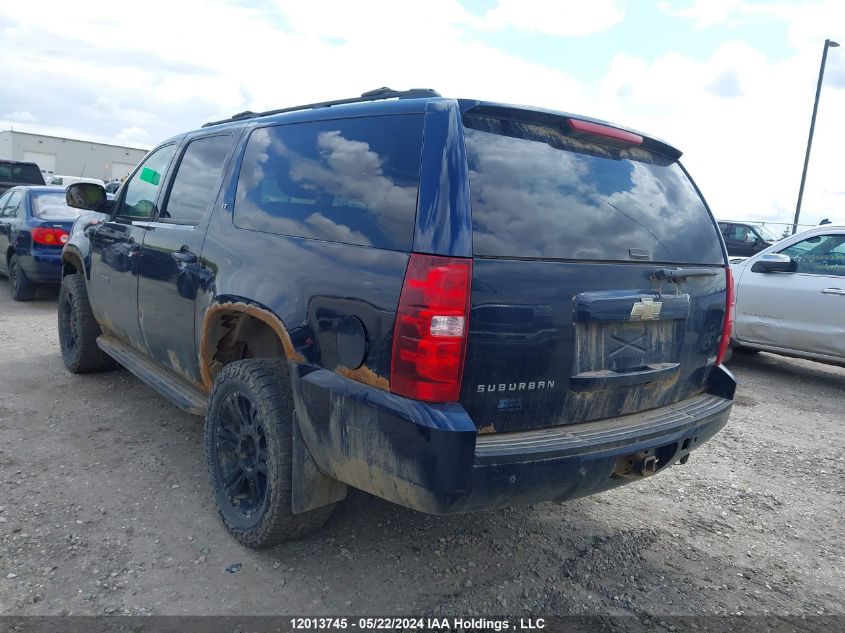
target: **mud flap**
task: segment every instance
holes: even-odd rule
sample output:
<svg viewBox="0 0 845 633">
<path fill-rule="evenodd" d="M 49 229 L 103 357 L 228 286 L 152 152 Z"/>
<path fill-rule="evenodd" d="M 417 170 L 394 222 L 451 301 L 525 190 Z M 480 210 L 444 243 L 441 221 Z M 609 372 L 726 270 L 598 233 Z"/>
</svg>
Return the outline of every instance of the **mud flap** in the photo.
<svg viewBox="0 0 845 633">
<path fill-rule="evenodd" d="M 318 468 L 302 438 L 299 426 L 298 416 L 294 415 L 292 458 L 292 512 L 296 515 L 343 500 L 347 494 L 347 485 L 323 474 Z"/>
</svg>

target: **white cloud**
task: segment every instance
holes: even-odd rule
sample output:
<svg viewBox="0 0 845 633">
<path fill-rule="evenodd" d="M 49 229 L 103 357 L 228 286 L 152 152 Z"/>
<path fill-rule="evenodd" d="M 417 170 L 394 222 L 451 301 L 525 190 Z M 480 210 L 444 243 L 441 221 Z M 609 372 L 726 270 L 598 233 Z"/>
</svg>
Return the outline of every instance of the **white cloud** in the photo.
<svg viewBox="0 0 845 633">
<path fill-rule="evenodd" d="M 28 123 L 37 121 L 39 119 L 29 111 L 15 111 L 1 116 L 10 121 Z"/>
<path fill-rule="evenodd" d="M 465 25 L 483 29 L 484 21 L 466 10 L 455 0 L 428 0 L 424 3 L 411 4 L 392 0 L 369 0 L 365 3 L 350 2 L 346 0 L 322 0 L 318 2 L 302 2 L 298 0 L 277 0 L 276 5 L 293 32 L 326 40 L 336 40 L 342 42 L 357 42 L 372 41 L 379 43 L 408 41 L 407 39 L 427 39 L 431 42 L 439 42 L 441 37 L 454 34 L 455 30 Z"/>
<path fill-rule="evenodd" d="M 820 55 L 823 42 L 827 37 L 845 45 L 845 4 L 840 0 L 827 0 L 823 2 L 805 3 L 798 5 L 787 5 L 777 4 L 771 10 L 788 23 L 788 36 L 790 44 L 795 48 L 799 50 L 805 47 L 815 47 Z M 753 9 L 761 12 L 766 8 L 762 6 Z"/>
<path fill-rule="evenodd" d="M 758 16 L 774 17 L 782 20 L 788 25 L 787 31 L 790 44 L 798 50 L 806 45 L 820 45 L 827 38 L 845 37 L 845 4 L 840 0 L 822 0 L 795 2 L 765 2 L 749 0 L 693 0 L 690 6 L 684 9 L 674 9 L 669 2 L 661 2 L 658 7 L 672 16 L 694 20 L 696 30 L 726 25 L 736 26 L 743 20 L 751 22 Z"/>
<path fill-rule="evenodd" d="M 121 130 L 117 135 L 117 138 L 123 142 L 131 144 L 134 143 L 141 143 L 149 141 L 149 133 L 143 128 L 136 126 L 132 126 Z"/>
<path fill-rule="evenodd" d="M 486 13 L 486 18 L 495 29 L 510 25 L 522 31 L 536 32 L 565 37 L 582 37 L 606 30 L 623 20 L 625 13 L 617 0 L 593 0 L 589 2 L 553 0 L 499 0 L 498 5 Z"/>
<path fill-rule="evenodd" d="M 247 109 L 258 110 L 356 95 L 375 87 L 433 87 L 444 94 L 555 106 L 565 94 L 568 108 L 585 106 L 584 88 L 562 71 L 536 65 L 466 36 L 467 28 L 489 28 L 488 22 L 465 11 L 456 0 L 432 0 L 411 10 L 406 3 L 376 0 L 366 5 L 335 0 L 326 3 L 280 2 L 263 4 L 261 9 L 243 7 L 240 3 L 152 0 L 129 20 L 89 17 L 115 14 L 108 2 L 82 1 L 46 12 L 22 2 L 0 7 L 0 17 L 25 26 L 14 29 L 22 39 L 11 42 L 0 64 L 22 76 L 58 77 L 97 94 L 90 101 L 102 124 L 114 119 L 113 137 L 122 129 L 138 125 L 150 130 L 165 128 L 167 136 L 182 130 L 160 116 L 163 107 L 182 110 L 181 122 L 193 111 L 196 118 L 182 125 L 188 128 Z M 59 41 L 69 54 L 57 58 L 54 50 Z M 37 30 L 45 32 L 42 47 L 34 47 Z M 95 42 L 98 48 L 76 53 Z M 202 101 L 203 110 L 196 112 L 196 102 Z"/>
<path fill-rule="evenodd" d="M 662 2 L 659 6 L 668 13 L 677 17 L 687 18 L 695 21 L 695 29 L 702 29 L 715 26 L 724 23 L 733 12 L 742 4 L 742 0 L 694 0 L 690 7 L 680 10 L 673 10 L 668 2 Z"/>
</svg>

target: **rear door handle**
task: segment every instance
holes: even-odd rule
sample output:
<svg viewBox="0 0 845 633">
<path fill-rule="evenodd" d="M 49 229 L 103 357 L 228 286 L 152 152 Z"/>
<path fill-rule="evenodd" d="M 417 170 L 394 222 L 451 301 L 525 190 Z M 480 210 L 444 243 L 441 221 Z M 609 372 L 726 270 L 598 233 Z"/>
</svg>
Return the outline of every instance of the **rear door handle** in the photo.
<svg viewBox="0 0 845 633">
<path fill-rule="evenodd" d="M 838 288 L 827 288 L 820 291 L 824 294 L 836 295 L 840 295 L 845 296 L 845 290 Z"/>
</svg>

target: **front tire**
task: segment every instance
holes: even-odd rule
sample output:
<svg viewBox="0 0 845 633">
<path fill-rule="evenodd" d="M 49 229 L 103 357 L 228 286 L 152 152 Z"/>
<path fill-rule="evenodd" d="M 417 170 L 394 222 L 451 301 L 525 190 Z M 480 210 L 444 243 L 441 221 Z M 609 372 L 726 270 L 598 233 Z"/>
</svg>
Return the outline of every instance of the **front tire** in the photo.
<svg viewBox="0 0 845 633">
<path fill-rule="evenodd" d="M 58 302 L 58 332 L 62 358 L 67 369 L 73 373 L 90 373 L 114 368 L 116 362 L 98 347 L 96 341 L 101 332 L 90 307 L 85 280 L 81 274 L 77 273 L 65 276 L 62 281 Z"/>
<path fill-rule="evenodd" d="M 8 268 L 8 278 L 11 297 L 16 301 L 28 301 L 35 297 L 36 287 L 34 283 L 29 280 L 20 265 L 20 263 L 17 255 L 12 255 L 9 261 Z"/>
<path fill-rule="evenodd" d="M 214 497 L 223 523 L 232 535 L 242 544 L 253 548 L 267 547 L 301 537 L 322 527 L 333 511 L 334 504 L 299 514 L 292 513 L 293 400 L 285 361 L 280 359 L 248 359 L 227 364 L 215 378 L 205 420 L 205 450 Z"/>
</svg>

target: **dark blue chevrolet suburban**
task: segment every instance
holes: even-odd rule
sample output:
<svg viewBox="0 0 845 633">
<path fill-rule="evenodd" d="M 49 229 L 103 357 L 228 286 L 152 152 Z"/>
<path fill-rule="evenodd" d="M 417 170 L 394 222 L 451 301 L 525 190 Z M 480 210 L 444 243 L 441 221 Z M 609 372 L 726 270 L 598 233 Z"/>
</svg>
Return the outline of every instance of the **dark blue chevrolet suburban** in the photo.
<svg viewBox="0 0 845 633">
<path fill-rule="evenodd" d="M 79 183 L 67 188 L 68 204 L 90 210 L 76 222 L 66 246 L 58 318 L 61 352 L 70 372 L 105 370 L 118 362 L 187 411 L 205 416 L 205 450 L 216 503 L 226 527 L 245 545 L 259 548 L 320 528 L 349 485 L 422 512 L 441 514 L 544 501 L 562 501 L 606 490 L 687 461 L 691 453 L 727 423 L 736 382 L 721 363 L 730 334 L 732 282 L 721 234 L 698 189 L 678 161 L 681 152 L 655 138 L 588 118 L 543 109 L 443 98 L 431 90 L 379 90 L 356 98 L 236 116 L 168 140 L 150 152 L 112 202 L 98 185 Z"/>
</svg>

